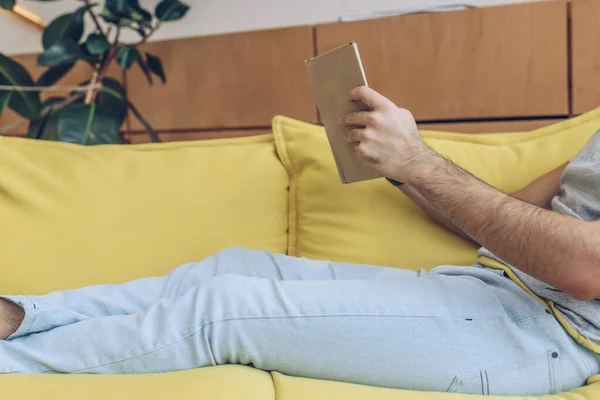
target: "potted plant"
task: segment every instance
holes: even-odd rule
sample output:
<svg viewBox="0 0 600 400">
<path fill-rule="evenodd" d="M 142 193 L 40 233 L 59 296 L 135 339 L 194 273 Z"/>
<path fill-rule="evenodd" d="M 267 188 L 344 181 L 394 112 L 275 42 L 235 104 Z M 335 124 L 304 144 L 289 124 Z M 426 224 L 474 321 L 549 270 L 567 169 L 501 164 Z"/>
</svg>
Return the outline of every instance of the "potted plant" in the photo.
<svg viewBox="0 0 600 400">
<path fill-rule="evenodd" d="M 0 117 L 5 109 L 10 108 L 24 119 L 7 127 L 0 127 L 0 134 L 22 123 L 29 123 L 27 134 L 28 138 L 61 141 L 87 145 L 117 143 L 127 143 L 120 129 L 128 113 L 139 120 L 153 141 L 159 141 L 159 137 L 132 103 L 128 101 L 125 90 L 119 81 L 107 76 L 110 65 L 116 62 L 123 70 L 129 70 L 135 63 L 143 71 L 149 83 L 153 84 L 153 75 L 165 83 L 166 78 L 161 59 L 139 49 L 164 23 L 178 20 L 184 17 L 190 7 L 177 0 L 164 0 L 159 2 L 153 13 L 141 7 L 138 0 L 105 0 L 104 4 L 94 3 L 89 0 L 77 0 L 81 5 L 73 12 L 57 17 L 44 30 L 42 38 L 43 50 L 37 57 L 37 64 L 47 68 L 35 82 L 23 66 L 0 52 Z M 92 67 L 91 78 L 74 87 L 58 88 L 52 87 L 70 71 L 77 62 L 86 62 Z M 123 30 L 134 30 L 139 39 L 131 44 L 122 41 Z M 45 91 L 56 92 L 56 89 L 66 89 L 61 96 L 53 96 L 42 101 L 40 94 Z M 15 0 L 0 0 L 0 7 L 11 11 L 15 5 Z M 86 29 L 86 20 L 93 24 L 92 29 Z"/>
</svg>

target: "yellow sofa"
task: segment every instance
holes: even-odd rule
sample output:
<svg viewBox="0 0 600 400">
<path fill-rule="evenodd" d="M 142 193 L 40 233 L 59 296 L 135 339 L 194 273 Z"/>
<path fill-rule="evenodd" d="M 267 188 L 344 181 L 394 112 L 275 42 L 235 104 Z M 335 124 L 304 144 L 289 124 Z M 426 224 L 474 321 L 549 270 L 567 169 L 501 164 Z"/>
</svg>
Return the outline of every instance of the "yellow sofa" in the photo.
<svg viewBox="0 0 600 400">
<path fill-rule="evenodd" d="M 100 283 L 117 283 L 146 276 L 161 274 L 180 264 L 200 259 L 224 247 L 235 245 L 312 258 L 367 263 L 406 268 L 430 268 L 439 264 L 472 265 L 476 260 L 476 248 L 436 225 L 398 191 L 382 180 L 346 185 L 341 184 L 322 128 L 283 117 L 273 119 L 273 135 L 208 141 L 128 146 L 79 147 L 66 144 L 0 137 L 0 293 L 36 294 Z M 0 399 L 225 399 L 317 399 L 432 400 L 474 399 L 478 396 L 397 390 L 287 376 L 243 366 L 221 366 L 162 374 L 106 376 L 80 375 L 0 375 Z M 502 190 L 513 192 L 572 157 L 600 126 L 600 108 L 580 117 L 531 132 L 475 135 L 439 132 L 422 132 L 427 143 L 479 177 Z M 544 400 L 590 400 L 600 398 L 600 382 L 566 393 L 538 397 Z"/>
</svg>

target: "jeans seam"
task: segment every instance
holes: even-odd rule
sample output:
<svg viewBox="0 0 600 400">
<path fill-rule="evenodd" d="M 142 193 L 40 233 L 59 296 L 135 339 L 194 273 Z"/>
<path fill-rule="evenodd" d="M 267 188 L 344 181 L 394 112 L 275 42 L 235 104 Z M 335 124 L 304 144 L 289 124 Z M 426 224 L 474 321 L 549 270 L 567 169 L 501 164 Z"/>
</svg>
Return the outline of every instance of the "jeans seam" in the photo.
<svg viewBox="0 0 600 400">
<path fill-rule="evenodd" d="M 520 323 L 528 320 L 537 318 L 541 316 L 545 316 L 548 315 L 545 311 L 537 314 L 531 315 L 518 319 L 514 320 L 515 323 Z"/>
<path fill-rule="evenodd" d="M 582 347 L 579 343 L 575 342 L 575 340 L 572 340 L 572 344 L 575 349 L 576 356 L 577 356 L 581 363 L 585 366 L 586 370 L 586 375 L 589 377 L 593 375 L 592 370 L 592 366 L 591 364 L 583 352 Z"/>
<path fill-rule="evenodd" d="M 111 365 L 133 360 L 140 357 L 160 351 L 177 344 L 197 334 L 208 326 L 216 323 L 243 320 L 277 319 L 310 318 L 328 318 L 351 317 L 363 317 L 396 318 L 439 318 L 464 320 L 465 317 L 426 316 L 387 315 L 355 314 L 350 315 L 346 314 L 341 314 L 339 315 L 313 315 L 291 316 L 250 317 L 245 317 L 227 318 L 208 322 L 202 325 L 202 327 L 171 343 L 155 349 L 147 351 L 141 354 L 127 358 L 93 366 L 79 369 L 68 372 L 69 373 L 76 373 L 92 369 Z M 477 320 L 499 319 L 497 318 L 505 319 L 507 316 L 493 316 L 495 317 L 477 318 Z M 41 371 L 41 373 L 52 371 L 52 370 Z"/>
<path fill-rule="evenodd" d="M 212 345 L 209 339 L 206 334 L 207 334 L 207 330 L 206 332 L 205 329 L 209 324 L 208 323 L 204 325 L 199 330 L 183 339 L 184 340 L 192 336 L 201 331 L 202 331 L 205 342 L 206 340 L 208 352 L 211 358 L 211 361 L 213 365 L 217 365 L 216 359 L 214 353 Z M 178 342 L 171 344 L 173 345 L 177 343 L 179 343 Z M 167 346 L 168 347 L 171 345 Z"/>
</svg>

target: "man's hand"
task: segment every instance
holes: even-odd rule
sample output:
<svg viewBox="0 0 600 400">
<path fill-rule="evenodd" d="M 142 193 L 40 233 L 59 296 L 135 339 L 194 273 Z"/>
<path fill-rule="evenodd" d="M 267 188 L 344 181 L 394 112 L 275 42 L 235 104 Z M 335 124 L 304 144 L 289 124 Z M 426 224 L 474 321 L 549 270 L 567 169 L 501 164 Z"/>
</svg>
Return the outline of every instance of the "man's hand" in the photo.
<svg viewBox="0 0 600 400">
<path fill-rule="evenodd" d="M 363 86 L 354 89 L 349 93 L 348 101 L 361 101 L 369 107 L 372 111 L 359 111 L 346 114 L 339 123 L 345 126 L 355 127 L 348 132 L 346 140 L 356 146 L 356 151 L 363 161 L 386 177 L 405 182 L 411 182 L 413 175 L 417 173 L 427 158 L 436 154 L 423 143 L 412 114 L 407 110 L 398 107 L 391 101 L 372 89 Z"/>
</svg>

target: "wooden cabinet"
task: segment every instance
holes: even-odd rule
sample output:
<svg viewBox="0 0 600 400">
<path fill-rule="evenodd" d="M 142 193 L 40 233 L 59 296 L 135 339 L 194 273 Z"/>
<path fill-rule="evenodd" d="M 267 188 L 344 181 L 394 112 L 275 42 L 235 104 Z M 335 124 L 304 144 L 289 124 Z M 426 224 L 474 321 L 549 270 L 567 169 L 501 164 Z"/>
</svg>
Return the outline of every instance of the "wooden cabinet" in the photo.
<svg viewBox="0 0 600 400">
<path fill-rule="evenodd" d="M 568 115 L 567 26 L 567 3 L 563 0 L 492 7 L 486 7 L 456 12 L 421 14 L 347 23 L 334 23 L 317 26 L 316 33 L 318 55 L 350 41 L 357 41 L 369 84 L 401 106 L 407 108 L 420 120 L 432 120 Z"/>
<path fill-rule="evenodd" d="M 247 130 L 225 130 L 207 131 L 166 133 L 159 133 L 159 136 L 162 142 L 187 141 L 198 140 L 217 139 L 237 137 L 252 136 L 272 133 L 271 130 L 261 129 L 249 129 Z M 129 133 L 124 136 L 133 144 L 150 143 L 151 141 L 147 134 L 137 132 L 135 133 Z"/>
<path fill-rule="evenodd" d="M 141 70 L 135 65 L 127 75 L 127 83 L 130 99 L 155 128 L 161 130 L 268 127 L 273 116 L 281 114 L 307 121 L 316 121 L 316 108 L 303 61 L 313 56 L 313 27 L 297 27 L 292 28 L 183 39 L 149 43 L 143 50 L 162 57 L 168 80 L 166 86 L 157 81 L 151 88 Z M 134 130 L 141 130 L 142 126 L 132 118 L 130 127 Z"/>
<path fill-rule="evenodd" d="M 600 36 L 599 32 L 600 22 L 600 0 L 572 0 L 571 6 L 572 44 L 572 90 L 573 114 L 579 114 L 600 106 Z"/>
<path fill-rule="evenodd" d="M 419 123 L 418 125 L 420 130 L 430 130 L 463 133 L 491 133 L 514 132 L 524 132 L 533 130 L 547 126 L 564 120 L 565 119 L 555 119 L 518 120 L 510 121 L 475 122 L 449 123 Z"/>
</svg>

